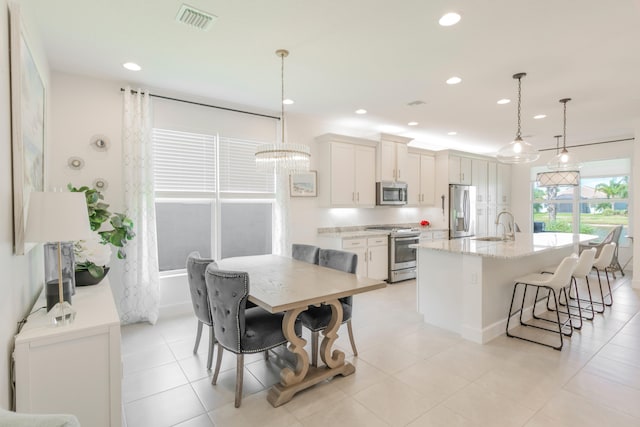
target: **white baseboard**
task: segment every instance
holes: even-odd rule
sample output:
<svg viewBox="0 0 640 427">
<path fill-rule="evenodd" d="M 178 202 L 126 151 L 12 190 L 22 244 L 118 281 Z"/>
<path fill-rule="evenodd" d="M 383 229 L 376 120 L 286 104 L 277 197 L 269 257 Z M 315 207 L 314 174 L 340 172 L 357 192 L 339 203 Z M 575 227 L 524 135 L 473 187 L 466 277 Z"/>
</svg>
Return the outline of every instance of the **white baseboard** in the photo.
<svg viewBox="0 0 640 427">
<path fill-rule="evenodd" d="M 159 315 L 160 319 L 170 317 L 192 314 L 193 312 L 193 307 L 190 301 L 189 302 L 181 303 L 169 305 L 161 306 Z"/>
<path fill-rule="evenodd" d="M 472 328 L 468 326 L 462 326 L 462 330 L 461 335 L 463 338 L 479 344 L 485 344 L 498 337 L 504 334 L 506 330 L 507 318 L 496 322 L 482 329 Z M 523 320 L 527 321 L 532 319 L 532 307 L 524 308 L 523 316 Z M 512 316 L 510 324 L 511 325 L 510 330 L 511 329 L 519 325 L 519 314 Z"/>
</svg>

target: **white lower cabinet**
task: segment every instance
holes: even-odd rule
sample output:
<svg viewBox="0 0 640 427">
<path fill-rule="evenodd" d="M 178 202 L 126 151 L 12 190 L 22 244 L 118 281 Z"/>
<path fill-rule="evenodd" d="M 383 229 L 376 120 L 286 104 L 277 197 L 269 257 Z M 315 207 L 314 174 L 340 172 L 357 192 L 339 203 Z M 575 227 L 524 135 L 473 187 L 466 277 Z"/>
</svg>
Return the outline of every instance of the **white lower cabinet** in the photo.
<svg viewBox="0 0 640 427">
<path fill-rule="evenodd" d="M 73 306 L 77 313 L 74 323 L 59 327 L 51 326 L 45 310 L 34 311 L 29 317 L 23 328 L 15 337 L 14 363 L 16 412 L 39 413 L 69 413 L 77 416 L 82 426 L 101 427 L 120 427 L 122 410 L 121 383 L 122 370 L 120 344 L 120 321 L 107 278 L 99 284 L 91 286 L 78 287 L 72 299 Z M 35 304 L 35 308 L 47 305 L 42 294 Z"/>
<path fill-rule="evenodd" d="M 358 261 L 356 274 L 361 277 L 367 277 L 382 280 L 388 279 L 388 236 L 382 234 L 381 236 L 363 237 L 327 238 L 323 238 L 321 246 L 352 252 L 358 254 Z"/>
</svg>

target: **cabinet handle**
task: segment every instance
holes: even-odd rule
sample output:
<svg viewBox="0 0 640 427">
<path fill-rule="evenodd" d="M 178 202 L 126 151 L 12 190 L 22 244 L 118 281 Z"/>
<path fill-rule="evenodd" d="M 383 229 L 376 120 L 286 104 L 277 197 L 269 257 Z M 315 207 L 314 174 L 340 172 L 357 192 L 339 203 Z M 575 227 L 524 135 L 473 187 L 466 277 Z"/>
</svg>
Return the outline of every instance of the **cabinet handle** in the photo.
<svg viewBox="0 0 640 427">
<path fill-rule="evenodd" d="M 372 259 L 372 253 L 373 252 L 369 251 L 369 261 L 373 260 Z"/>
<path fill-rule="evenodd" d="M 356 193 L 357 195 L 356 199 L 359 203 L 359 192 Z"/>
<path fill-rule="evenodd" d="M 397 179 L 400 179 L 401 175 L 401 171 L 402 170 L 398 169 L 397 174 Z"/>
<path fill-rule="evenodd" d="M 356 202 L 355 201 L 355 192 L 352 192 L 352 201 Z"/>
</svg>

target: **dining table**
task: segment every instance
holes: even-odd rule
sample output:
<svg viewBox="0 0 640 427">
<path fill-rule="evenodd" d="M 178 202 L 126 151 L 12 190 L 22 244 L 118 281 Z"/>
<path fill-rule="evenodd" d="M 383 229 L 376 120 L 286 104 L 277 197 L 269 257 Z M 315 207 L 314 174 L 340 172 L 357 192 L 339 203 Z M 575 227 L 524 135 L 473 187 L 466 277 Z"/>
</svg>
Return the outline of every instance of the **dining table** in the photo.
<svg viewBox="0 0 640 427">
<path fill-rule="evenodd" d="M 284 256 L 270 254 L 227 258 L 217 261 L 218 269 L 247 272 L 249 276 L 249 300 L 270 313 L 284 313 L 282 328 L 285 336 L 289 343 L 288 349 L 295 357 L 294 367 L 283 367 L 280 372 L 280 381 L 269 390 L 267 400 L 275 407 L 281 406 L 291 400 L 296 393 L 337 375 L 347 376 L 355 373 L 355 367 L 345 360 L 345 353 L 332 347 L 338 337 L 337 332 L 343 320 L 342 305 L 338 299 L 386 287 L 386 281 L 357 276 L 357 275 L 297 260 Z M 320 347 L 320 357 L 324 365 L 312 366 L 305 348 L 307 341 L 295 333 L 295 323 L 298 315 L 309 307 L 320 305 L 331 306 L 332 316 L 329 324 L 322 334 L 323 338 Z"/>
</svg>

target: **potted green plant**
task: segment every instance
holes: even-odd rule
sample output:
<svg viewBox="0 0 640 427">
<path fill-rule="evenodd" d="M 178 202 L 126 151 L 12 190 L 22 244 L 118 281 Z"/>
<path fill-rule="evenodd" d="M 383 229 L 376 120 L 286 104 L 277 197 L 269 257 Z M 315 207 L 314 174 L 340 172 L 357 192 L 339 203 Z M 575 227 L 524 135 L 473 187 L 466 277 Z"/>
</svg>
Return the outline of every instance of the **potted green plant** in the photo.
<svg viewBox="0 0 640 427">
<path fill-rule="evenodd" d="M 128 242 L 135 237 L 132 220 L 124 214 L 108 211 L 109 204 L 104 203 L 104 197 L 100 191 L 84 186 L 77 188 L 68 183 L 69 192 L 84 192 L 87 204 L 90 226 L 94 234 L 93 238 L 75 242 L 74 247 L 74 252 L 76 260 L 76 285 L 96 284 L 105 276 L 109 269 L 106 265 L 109 261 L 111 256 L 111 246 L 117 247 L 117 256 L 120 260 L 126 258 L 125 248 Z"/>
</svg>

